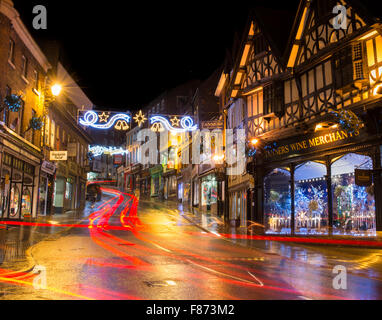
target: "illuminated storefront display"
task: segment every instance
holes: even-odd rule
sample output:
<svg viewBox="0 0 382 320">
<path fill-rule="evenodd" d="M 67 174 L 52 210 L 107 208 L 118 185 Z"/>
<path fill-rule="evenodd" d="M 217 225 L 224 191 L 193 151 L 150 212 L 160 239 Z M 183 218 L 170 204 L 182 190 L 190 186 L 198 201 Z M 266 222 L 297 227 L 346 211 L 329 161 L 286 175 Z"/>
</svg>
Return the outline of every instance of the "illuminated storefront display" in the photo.
<svg viewBox="0 0 382 320">
<path fill-rule="evenodd" d="M 201 191 L 202 195 L 201 200 L 201 205 L 207 207 L 207 210 L 210 210 L 212 205 L 217 203 L 217 191 L 218 183 L 214 175 L 209 175 L 209 176 L 202 178 L 201 185 Z"/>
<path fill-rule="evenodd" d="M 326 165 L 311 161 L 298 166 L 295 171 L 295 233 L 310 234 L 325 234 L 328 230 L 328 211 L 327 204 L 328 200 L 327 193 L 327 187 L 325 178 L 326 172 Z"/>
<path fill-rule="evenodd" d="M 364 131 L 351 133 L 342 129 L 334 128 L 305 136 L 302 140 L 298 137 L 274 143 L 275 147 L 270 152 L 268 148 L 265 153 L 266 164 L 269 169 L 260 169 L 268 172 L 263 178 L 263 212 L 265 233 L 311 235 L 344 234 L 357 236 L 366 235 L 375 235 L 376 229 L 376 204 L 374 196 L 373 178 L 369 186 L 356 185 L 355 171 L 361 169 L 367 171 L 371 177 L 374 168 L 372 156 L 375 151 L 361 142 L 366 136 Z M 341 151 L 340 145 L 354 143 L 358 151 L 354 152 Z M 336 153 L 326 154 L 333 147 L 337 147 Z M 279 168 L 269 168 L 274 160 Z M 279 165 L 284 162 L 284 166 Z M 332 226 L 332 231 L 328 228 Z"/>
<path fill-rule="evenodd" d="M 26 187 L 23 192 L 22 199 L 22 206 L 21 204 L 22 215 L 23 217 L 28 216 L 31 214 L 31 192 Z"/>
<path fill-rule="evenodd" d="M 264 178 L 264 201 L 265 223 L 268 231 L 283 233 L 291 233 L 291 209 L 290 176 L 289 170 L 281 169 L 275 169 Z"/>
<path fill-rule="evenodd" d="M 33 202 L 33 193 L 36 192 L 34 184 L 34 175 L 35 167 L 29 163 L 18 158 L 8 153 L 4 153 L 2 165 L 1 204 L 1 214 L 2 218 L 21 219 L 32 216 Z"/>
<path fill-rule="evenodd" d="M 333 201 L 334 224 L 335 232 L 338 233 L 348 232 L 352 233 L 363 232 L 376 232 L 375 219 L 375 208 L 374 191 L 372 186 L 368 187 L 357 186 L 355 183 L 354 169 L 358 168 L 367 169 L 372 169 L 372 159 L 366 155 L 353 154 L 348 154 L 336 161 L 332 165 L 332 179 Z"/>
</svg>

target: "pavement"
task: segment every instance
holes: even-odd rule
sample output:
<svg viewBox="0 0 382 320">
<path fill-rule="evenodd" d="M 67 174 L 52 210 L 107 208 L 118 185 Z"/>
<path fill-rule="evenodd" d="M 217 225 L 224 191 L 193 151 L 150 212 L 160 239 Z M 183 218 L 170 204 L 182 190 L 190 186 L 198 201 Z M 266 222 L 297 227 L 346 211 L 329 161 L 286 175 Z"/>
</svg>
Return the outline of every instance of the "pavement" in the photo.
<svg viewBox="0 0 382 320">
<path fill-rule="evenodd" d="M 0 300 L 50 300 L 85 299 L 108 300 L 118 299 L 127 300 L 135 299 L 164 300 L 225 300 L 286 299 L 291 300 L 322 299 L 382 299 L 382 254 L 380 249 L 316 246 L 309 246 L 278 241 L 252 241 L 257 247 L 244 245 L 221 233 L 223 226 L 213 217 L 201 217 L 200 226 L 190 219 L 191 212 L 176 209 L 173 204 L 154 201 L 140 201 L 137 213 L 133 197 L 115 190 L 103 188 L 104 196 L 102 202 L 81 212 L 39 219 L 38 223 L 8 230 L 7 239 L 32 244 L 21 259 L 20 263 L 29 253 L 37 265 L 45 270 L 40 276 L 44 275 L 46 279 L 46 288 L 35 288 L 34 281 L 38 276 L 34 273 L 20 277 L 4 277 L 0 272 Z M 338 290 L 333 287 L 333 270 L 339 264 L 347 269 L 347 290 Z M 6 257 L 3 261 L 8 264 L 9 269 L 16 270 L 16 261 Z"/>
<path fill-rule="evenodd" d="M 16 277 L 31 272 L 34 268 L 36 264 L 32 254 L 32 248 L 42 241 L 57 238 L 62 234 L 70 230 L 74 225 L 79 224 L 84 221 L 89 213 L 89 205 L 82 210 L 76 210 L 68 211 L 62 214 L 58 214 L 39 217 L 30 221 L 30 225 L 20 224 L 10 221 L 0 221 L 0 273 L 2 277 Z M 60 225 L 60 227 L 55 227 L 55 225 Z"/>
<path fill-rule="evenodd" d="M 270 235 L 265 235 L 262 226 L 253 222 L 249 222 L 247 227 L 235 227 L 224 222 L 223 218 L 201 211 L 197 208 L 186 206 L 174 201 L 164 201 L 163 205 L 177 213 L 189 221 L 193 223 L 206 232 L 217 234 L 226 239 L 240 245 L 250 247 L 258 248 L 258 240 L 297 243 L 313 245 L 324 245 L 343 246 L 375 248 L 382 248 L 382 232 L 378 231 L 372 236 L 360 235 L 356 236 L 346 235 L 281 235 L 274 234 Z M 142 200 L 149 202 L 151 200 Z"/>
</svg>

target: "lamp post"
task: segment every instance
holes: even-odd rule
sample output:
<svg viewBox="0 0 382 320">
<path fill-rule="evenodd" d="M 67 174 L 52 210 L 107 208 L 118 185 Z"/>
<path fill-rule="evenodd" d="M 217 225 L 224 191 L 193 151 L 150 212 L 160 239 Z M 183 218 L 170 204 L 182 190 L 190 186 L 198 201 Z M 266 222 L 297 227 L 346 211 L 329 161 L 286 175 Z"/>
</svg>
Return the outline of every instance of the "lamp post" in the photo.
<svg viewBox="0 0 382 320">
<path fill-rule="evenodd" d="M 56 83 L 51 86 L 48 84 L 45 85 L 44 92 L 43 115 L 43 126 L 42 130 L 43 130 L 41 135 L 42 139 L 40 144 L 43 151 L 45 145 L 46 136 L 45 138 L 46 129 L 46 118 L 48 114 L 50 104 L 56 100 L 56 99 L 60 94 L 62 90 L 62 86 L 60 84 Z M 51 82 L 48 79 L 47 82 Z"/>
</svg>

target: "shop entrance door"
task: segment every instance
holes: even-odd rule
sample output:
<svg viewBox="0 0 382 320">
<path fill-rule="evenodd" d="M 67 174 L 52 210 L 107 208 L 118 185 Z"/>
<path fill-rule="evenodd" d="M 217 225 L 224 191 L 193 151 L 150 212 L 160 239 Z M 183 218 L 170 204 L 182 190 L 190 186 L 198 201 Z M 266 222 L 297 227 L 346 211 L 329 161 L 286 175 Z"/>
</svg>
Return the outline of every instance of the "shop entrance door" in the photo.
<svg viewBox="0 0 382 320">
<path fill-rule="evenodd" d="M 9 218 L 12 219 L 20 219 L 21 217 L 21 213 L 20 215 L 21 209 L 21 196 L 22 184 L 20 183 L 11 183 L 10 195 L 9 204 Z"/>
</svg>

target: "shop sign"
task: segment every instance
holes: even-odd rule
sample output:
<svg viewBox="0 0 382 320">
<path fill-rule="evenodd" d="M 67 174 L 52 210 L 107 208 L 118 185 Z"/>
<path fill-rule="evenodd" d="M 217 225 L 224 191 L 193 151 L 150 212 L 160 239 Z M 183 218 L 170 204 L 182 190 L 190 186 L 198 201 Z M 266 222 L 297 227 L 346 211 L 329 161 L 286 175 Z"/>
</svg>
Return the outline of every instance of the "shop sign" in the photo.
<svg viewBox="0 0 382 320">
<path fill-rule="evenodd" d="M 77 143 L 68 143 L 67 151 L 68 153 L 68 157 L 76 157 L 77 153 Z"/>
<path fill-rule="evenodd" d="M 356 185 L 361 186 L 367 187 L 372 185 L 372 170 L 367 170 L 355 169 L 355 181 Z"/>
<path fill-rule="evenodd" d="M 202 121 L 201 124 L 201 128 L 204 129 L 212 130 L 217 129 L 223 130 L 224 126 L 223 120 L 213 120 L 209 121 Z"/>
<path fill-rule="evenodd" d="M 51 175 L 53 175 L 56 169 L 56 168 L 55 164 L 48 161 L 43 161 L 42 166 L 42 171 L 43 171 Z"/>
<path fill-rule="evenodd" d="M 114 164 L 118 165 L 123 163 L 123 156 L 121 155 L 114 155 Z"/>
<path fill-rule="evenodd" d="M 290 156 L 293 155 L 298 155 L 321 150 L 338 146 L 346 142 L 350 142 L 359 136 L 360 136 L 360 132 L 351 133 L 344 130 L 338 129 L 340 130 L 329 130 L 323 133 L 315 134 L 308 136 L 301 140 L 291 139 L 284 140 L 277 142 L 275 147 L 271 145 L 265 148 L 265 159 L 271 159 Z"/>
<path fill-rule="evenodd" d="M 50 151 L 50 160 L 53 161 L 66 161 L 67 159 L 68 154 L 67 151 Z"/>
</svg>

